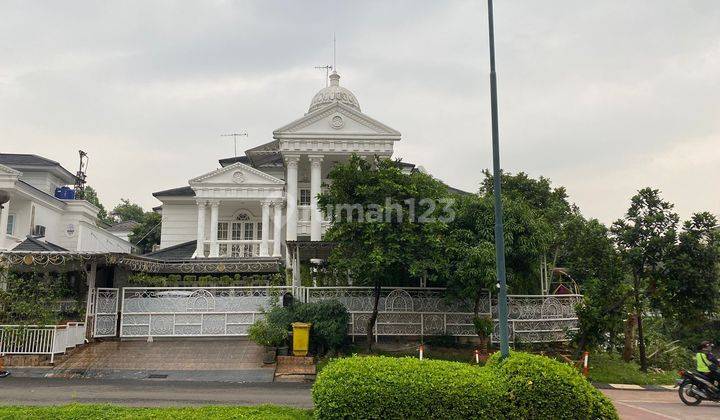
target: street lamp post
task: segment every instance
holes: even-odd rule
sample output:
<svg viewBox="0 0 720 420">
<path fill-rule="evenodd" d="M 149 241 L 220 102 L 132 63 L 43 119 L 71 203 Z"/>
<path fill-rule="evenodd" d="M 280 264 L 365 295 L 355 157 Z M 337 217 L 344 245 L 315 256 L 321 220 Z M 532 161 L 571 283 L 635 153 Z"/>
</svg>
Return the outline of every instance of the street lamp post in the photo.
<svg viewBox="0 0 720 420">
<path fill-rule="evenodd" d="M 495 63 L 493 8 L 493 0 L 488 0 L 489 45 L 490 59 L 490 80 L 491 102 L 492 128 L 493 172 L 493 181 L 495 221 L 496 271 L 499 286 L 498 307 L 500 348 L 503 359 L 509 355 L 508 319 L 507 296 L 503 226 L 503 216 L 501 196 L 501 175 L 499 149 L 498 111 L 497 100 L 497 81 Z"/>
</svg>

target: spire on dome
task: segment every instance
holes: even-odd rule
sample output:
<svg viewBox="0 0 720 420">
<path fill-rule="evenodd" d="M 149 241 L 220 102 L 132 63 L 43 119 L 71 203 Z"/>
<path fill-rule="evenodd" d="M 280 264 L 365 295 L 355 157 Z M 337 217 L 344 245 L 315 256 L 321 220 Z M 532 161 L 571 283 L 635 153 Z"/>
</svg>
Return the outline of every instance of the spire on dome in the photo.
<svg viewBox="0 0 720 420">
<path fill-rule="evenodd" d="M 339 81 L 340 77 L 336 70 L 333 70 L 333 71 L 329 77 L 331 86 L 339 86 Z"/>
</svg>

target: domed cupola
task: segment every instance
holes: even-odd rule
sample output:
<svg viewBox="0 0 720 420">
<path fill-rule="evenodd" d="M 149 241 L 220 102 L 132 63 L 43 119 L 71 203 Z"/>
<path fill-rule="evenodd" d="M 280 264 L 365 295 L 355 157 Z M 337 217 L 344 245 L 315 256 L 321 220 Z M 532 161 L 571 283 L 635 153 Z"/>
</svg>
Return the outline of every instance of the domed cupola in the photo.
<svg viewBox="0 0 720 420">
<path fill-rule="evenodd" d="M 347 89 L 339 85 L 339 81 L 340 77 L 335 70 L 329 77 L 330 81 L 330 85 L 322 89 L 313 97 L 308 113 L 310 113 L 334 102 L 340 102 L 357 110 L 360 111 L 359 103 L 354 94 Z"/>
</svg>

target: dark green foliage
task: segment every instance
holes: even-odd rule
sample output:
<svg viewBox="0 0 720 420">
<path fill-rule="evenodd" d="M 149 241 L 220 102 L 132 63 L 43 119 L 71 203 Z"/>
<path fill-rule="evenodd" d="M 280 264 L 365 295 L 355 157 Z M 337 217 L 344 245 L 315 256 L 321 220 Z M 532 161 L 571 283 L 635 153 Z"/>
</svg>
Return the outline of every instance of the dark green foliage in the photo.
<svg viewBox="0 0 720 420">
<path fill-rule="evenodd" d="M 340 302 L 329 300 L 320 302 L 306 303 L 296 303 L 289 307 L 274 306 L 266 313 L 265 318 L 268 322 L 290 331 L 292 322 L 302 322 L 311 323 L 311 345 L 319 355 L 329 350 L 337 350 L 342 346 L 347 336 L 347 327 L 349 320 L 349 314 L 346 309 Z"/>
<path fill-rule="evenodd" d="M 87 185 L 84 189 L 83 197 L 82 198 L 89 202 L 99 209 L 97 216 L 101 221 L 107 224 L 112 224 L 115 222 L 108 215 L 106 209 L 100 201 L 96 191 L 91 186 Z"/>
<path fill-rule="evenodd" d="M 355 357 L 333 360 L 319 374 L 312 391 L 316 417 L 320 419 L 338 418 L 389 419 L 449 418 L 466 419 L 504 418 L 513 419 L 618 419 L 617 414 L 611 402 L 598 391 L 571 367 L 544 357 L 514 352 L 508 360 L 500 362 L 497 354 L 491 357 L 486 368 L 463 363 L 409 358 L 370 357 Z"/>
<path fill-rule="evenodd" d="M 78 308 L 72 309 L 67 314 L 59 311 L 58 300 L 76 299 L 80 302 L 81 295 L 79 291 L 86 287 L 83 280 L 82 285 L 76 284 L 80 279 L 78 274 L 74 286 L 67 274 L 18 273 L 8 272 L 0 272 L 0 282 L 4 282 L 4 287 L 0 287 L 0 324 L 47 325 L 56 323 L 68 318 L 80 320 L 84 314 L 84 306 L 80 303 Z"/>
<path fill-rule="evenodd" d="M 288 335 L 288 331 L 280 326 L 271 323 L 264 319 L 261 319 L 254 322 L 248 329 L 248 335 L 250 339 L 259 345 L 273 347 L 281 346 L 287 342 Z"/>
<path fill-rule="evenodd" d="M 135 227 L 129 237 L 130 242 L 138 246 L 145 253 L 152 251 L 153 245 L 156 245 L 160 243 L 161 233 L 161 223 L 162 219 L 161 215 L 153 211 L 145 213 L 139 225 Z"/>
<path fill-rule="evenodd" d="M 111 214 L 118 222 L 133 221 L 142 223 L 146 216 L 145 212 L 141 206 L 137 204 L 129 202 L 129 199 L 121 198 L 121 203 L 115 206 L 113 210 L 112 209 Z"/>
<path fill-rule="evenodd" d="M 420 360 L 412 358 L 370 357 L 355 357 L 333 360 L 320 372 L 312 391 L 316 418 L 321 419 L 435 419 L 506 418 L 508 411 L 507 391 L 502 380 L 498 381 L 490 371 L 463 363 L 433 360 Z"/>
<path fill-rule="evenodd" d="M 517 352 L 512 352 L 509 358 L 501 360 L 499 352 L 492 355 L 486 363 L 486 367 L 495 373 L 497 377 L 503 379 L 511 393 L 509 414 L 514 418 L 537 419 L 617 419 L 618 415 L 609 399 L 596 389 L 572 367 L 547 357 Z"/>
</svg>

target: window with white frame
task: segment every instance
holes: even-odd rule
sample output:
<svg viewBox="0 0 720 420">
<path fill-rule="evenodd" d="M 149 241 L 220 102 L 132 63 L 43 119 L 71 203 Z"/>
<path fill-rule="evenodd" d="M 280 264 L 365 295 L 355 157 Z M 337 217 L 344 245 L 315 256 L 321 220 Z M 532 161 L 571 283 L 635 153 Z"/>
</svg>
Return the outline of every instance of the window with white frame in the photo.
<svg viewBox="0 0 720 420">
<path fill-rule="evenodd" d="M 15 214 L 8 214 L 7 224 L 6 229 L 6 233 L 10 235 L 14 235 L 15 218 Z"/>
<path fill-rule="evenodd" d="M 300 189 L 299 201 L 299 205 L 310 205 L 311 203 L 311 190 L 309 189 Z"/>
<path fill-rule="evenodd" d="M 229 222 L 218 222 L 217 240 L 228 240 Z M 228 243 L 222 243 L 218 245 L 218 251 L 220 256 L 228 256 Z"/>
</svg>

